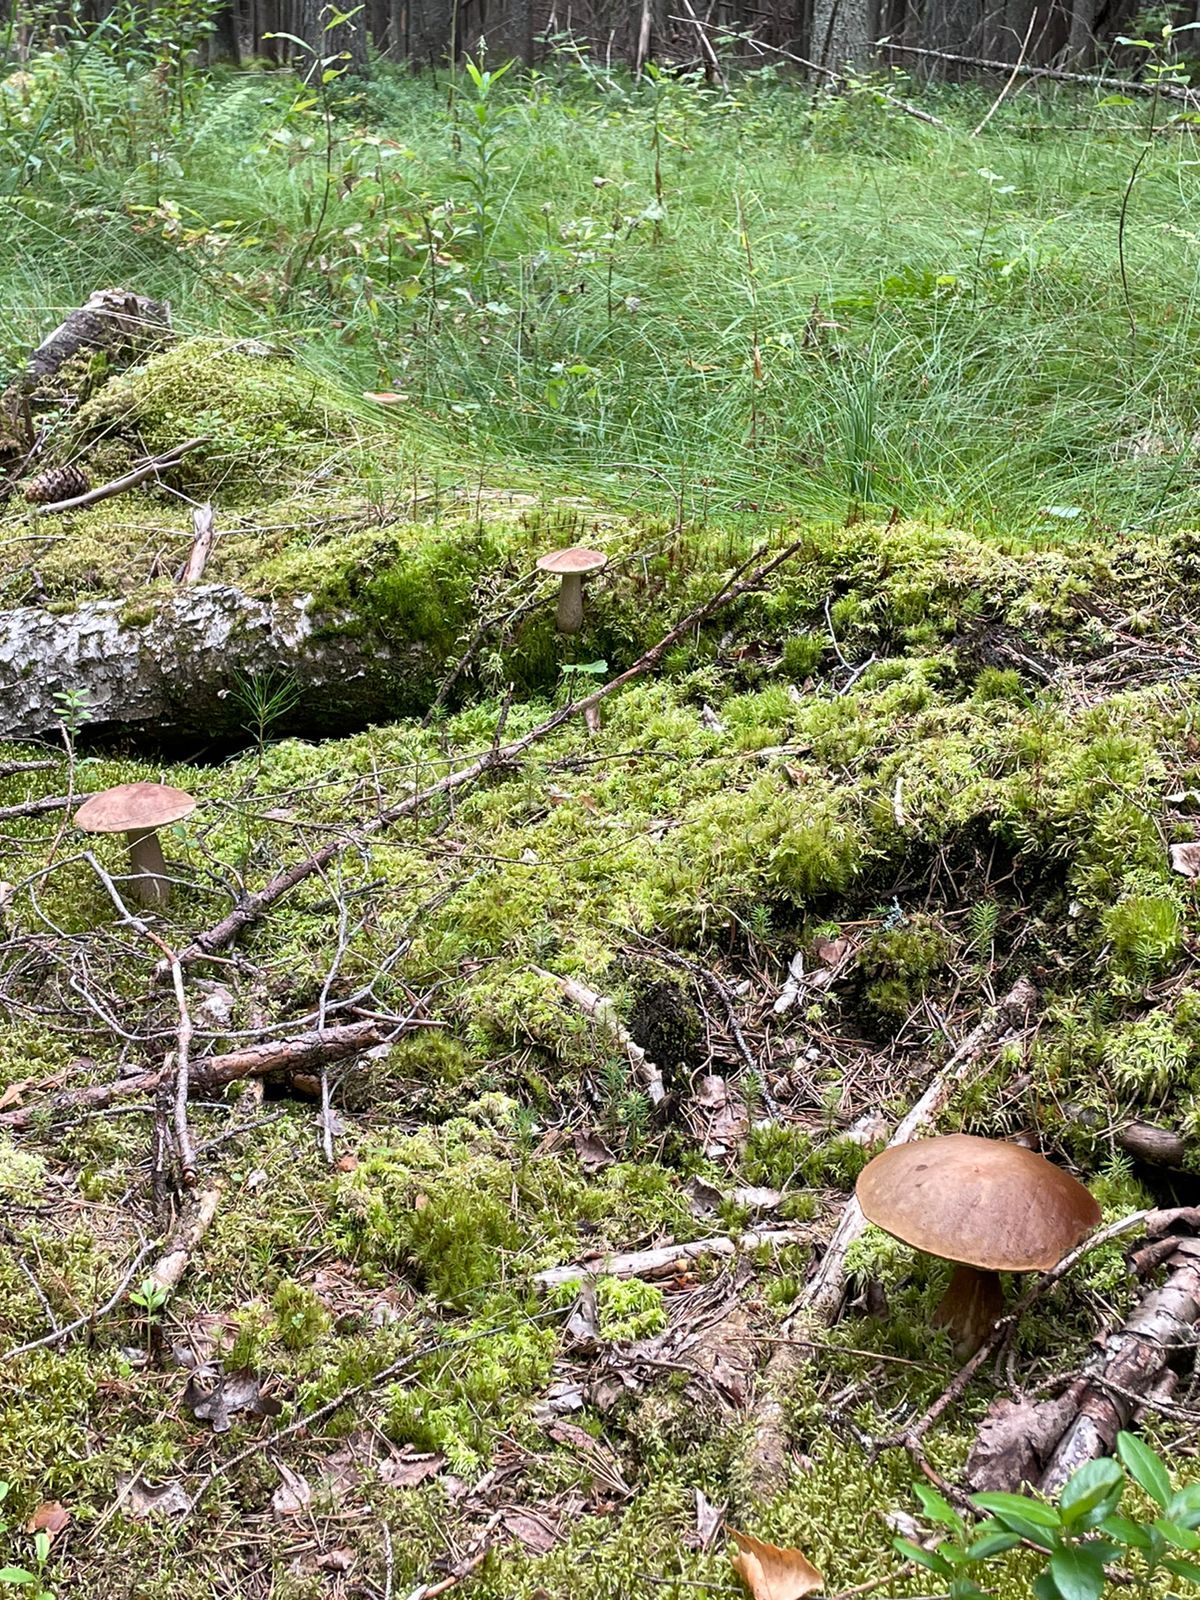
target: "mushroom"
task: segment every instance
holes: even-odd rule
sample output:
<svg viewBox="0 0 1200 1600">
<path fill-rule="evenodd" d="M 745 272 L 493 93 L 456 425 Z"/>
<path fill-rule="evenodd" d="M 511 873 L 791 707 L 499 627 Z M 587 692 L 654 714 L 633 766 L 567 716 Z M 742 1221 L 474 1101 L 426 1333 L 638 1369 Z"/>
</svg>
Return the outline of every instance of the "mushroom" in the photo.
<svg viewBox="0 0 1200 1600">
<path fill-rule="evenodd" d="M 170 897 L 170 887 L 157 829 L 180 820 L 194 811 L 196 800 L 185 791 L 160 783 L 138 782 L 114 787 L 90 796 L 76 811 L 74 821 L 78 828 L 91 833 L 125 833 L 129 848 L 133 894 L 145 906 L 166 906 Z"/>
<path fill-rule="evenodd" d="M 1000 1273 L 1050 1269 L 1100 1222 L 1100 1209 L 1084 1185 L 1035 1152 L 1015 1144 L 962 1134 L 954 1134 L 888 1147 L 863 1168 L 856 1185 L 857 1200 L 866 1218 L 905 1243 L 955 1264 L 951 1279 L 934 1319 L 952 1332 L 961 1355 L 975 1352 L 1004 1308 Z"/>
<path fill-rule="evenodd" d="M 574 634 L 581 630 L 583 619 L 582 580 L 584 576 L 602 569 L 607 565 L 607 557 L 603 553 L 582 547 L 570 547 L 540 557 L 536 564 L 539 570 L 561 576 L 562 580 L 556 615 L 556 628 L 562 634 Z"/>
</svg>

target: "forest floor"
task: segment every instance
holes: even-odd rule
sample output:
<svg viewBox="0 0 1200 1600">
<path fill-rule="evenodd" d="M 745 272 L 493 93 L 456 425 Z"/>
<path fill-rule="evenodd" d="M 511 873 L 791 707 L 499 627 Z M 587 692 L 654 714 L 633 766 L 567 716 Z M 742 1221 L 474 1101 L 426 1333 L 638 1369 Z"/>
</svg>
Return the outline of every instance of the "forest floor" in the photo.
<svg viewBox="0 0 1200 1600">
<path fill-rule="evenodd" d="M 1147 136 L 1139 109 L 1019 95 L 973 140 L 986 97 L 929 95 L 947 129 L 915 123 L 867 89 L 827 104 L 763 82 L 734 103 L 694 82 L 623 86 L 579 65 L 560 88 L 509 81 L 484 101 L 498 142 L 465 189 L 461 150 L 434 160 L 429 87 L 388 79 L 363 106 L 337 107 L 336 187 L 322 208 L 320 127 L 266 76 L 195 86 L 189 121 L 138 161 L 151 89 L 88 56 L 64 101 L 59 57 L 1 83 L 13 152 L 36 126 L 49 154 L 10 196 L 34 245 L 2 283 L 13 372 L 63 312 L 105 281 L 172 297 L 180 338 L 124 375 L 90 361 L 42 405 L 37 467 L 79 464 L 98 482 L 193 436 L 210 441 L 157 483 L 75 514 L 38 518 L 15 497 L 0 515 L 0 619 L 67 616 L 101 598 L 145 630 L 176 591 L 198 502 L 213 504 L 219 534 L 205 579 L 257 597 L 315 596 L 351 635 L 403 661 L 393 715 L 356 727 L 288 675 L 230 676 L 228 726 L 149 725 L 49 688 L 42 735 L 0 746 L 0 1462 L 12 1560 L 30 1560 L 26 1519 L 61 1504 L 46 1582 L 71 1596 L 613 1597 L 739 1593 L 719 1520 L 807 1553 L 834 1592 L 929 1593 L 890 1541 L 915 1529 L 917 1462 L 894 1438 L 944 1392 L 959 1363 L 931 1321 L 948 1269 L 871 1229 L 852 1249 L 843 1319 L 812 1329 L 785 1391 L 784 1480 L 760 1493 L 754 1426 L 768 1363 L 865 1162 L 958 1046 L 1023 978 L 1037 1000 L 988 1034 L 937 1127 L 1028 1140 L 1085 1179 L 1110 1223 L 1144 1206 L 1195 1203 L 1200 1162 L 1200 959 L 1194 886 L 1168 859 L 1200 826 L 1200 650 L 1188 128 L 1150 139 L 1123 284 L 1114 246 L 1123 186 Z M 1121 1240 L 1095 1249 L 1021 1321 L 1008 1350 L 924 1436 L 924 1467 L 954 1484 L 994 1397 L 1055 1394 L 1143 1290 Z M 69 820 L 81 796 L 141 778 L 186 788 L 198 809 L 164 832 L 173 899 L 147 914 L 130 899 L 120 840 L 84 837 Z M 561 637 L 536 556 L 568 542 L 602 549 L 579 636 Z M 1140 1424 L 1186 1477 L 1196 1452 L 1194 1376 Z M 736 579 L 781 556 L 775 570 L 679 635 L 587 718 L 565 709 L 629 668 Z M 347 1028 L 355 1049 L 281 1048 L 276 1071 L 220 1083 L 210 1061 Z M 176 1108 L 136 1075 L 177 1072 L 182 1012 L 190 1020 L 192 1176 Z M 1148 1123 L 1175 1136 L 1171 1166 L 1134 1162 L 1127 1132 Z M 177 1284 L 155 1291 L 153 1265 L 204 1208 Z M 707 1249 L 625 1277 L 613 1255 L 703 1241 Z M 1014 1550 L 994 1575 L 999 1595 L 1028 1594 L 1029 1553 Z M 240 906 L 244 925 L 202 950 L 192 943 Z M 584 1003 L 607 996 L 636 1048 Z M 287 894 L 252 896 L 320 853 Z M 581 186 L 572 216 L 556 213 L 567 167 Z M 106 168 L 89 140 L 128 142 Z M 159 968 L 182 951 L 181 989 Z"/>
</svg>

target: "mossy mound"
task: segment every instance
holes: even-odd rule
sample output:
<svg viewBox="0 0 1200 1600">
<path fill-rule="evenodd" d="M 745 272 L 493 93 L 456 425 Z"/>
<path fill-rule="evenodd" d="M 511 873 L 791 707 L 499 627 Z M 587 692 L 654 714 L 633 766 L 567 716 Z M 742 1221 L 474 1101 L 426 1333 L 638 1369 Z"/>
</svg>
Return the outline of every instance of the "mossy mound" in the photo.
<svg viewBox="0 0 1200 1600">
<path fill-rule="evenodd" d="M 305 585 L 376 628 L 430 638 L 453 661 L 481 593 L 500 620 L 458 705 L 325 742 L 273 738 L 222 765 L 169 767 L 98 753 L 75 766 L 76 791 L 146 777 L 178 783 L 202 802 L 164 841 L 178 890 L 154 931 L 174 949 L 318 843 L 348 845 L 243 934 L 234 957 L 188 978 L 198 1016 L 205 983 L 229 989 L 229 1015 L 194 1038 L 197 1059 L 228 1041 L 368 1012 L 437 1022 L 333 1077 L 336 1171 L 322 1159 L 317 1114 L 294 1083 L 265 1111 L 230 1096 L 193 1107 L 205 1175 L 224 1184 L 217 1220 L 157 1332 L 126 1298 L 83 1345 L 21 1358 L 0 1417 L 0 1476 L 14 1480 L 17 1515 L 54 1496 L 106 1533 L 64 1557 L 73 1594 L 206 1595 L 198 1561 L 221 1528 L 265 1513 L 279 1482 L 264 1453 L 234 1462 L 260 1420 L 216 1440 L 183 1409 L 176 1345 L 271 1379 L 290 1420 L 365 1382 L 357 1403 L 281 1442 L 277 1456 L 306 1478 L 365 1582 L 387 1582 L 376 1526 L 389 1526 L 396 1593 L 439 1575 L 448 1541 L 466 1549 L 498 1506 L 473 1501 L 470 1487 L 497 1471 L 514 1524 L 472 1579 L 481 1597 L 613 1595 L 728 1582 L 725 1554 L 690 1547 L 697 1488 L 779 1543 L 798 1542 L 841 1588 L 882 1580 L 897 1597 L 925 1591 L 863 1527 L 913 1508 L 904 1454 L 868 1448 L 943 1390 L 955 1361 L 929 1325 L 945 1271 L 872 1234 L 854 1254 L 855 1282 L 877 1281 L 875 1316 L 852 1307 L 787 1398 L 799 1466 L 770 1507 L 745 1503 L 741 1403 L 879 1131 L 906 1110 L 994 994 L 1029 976 L 1043 995 L 1038 1025 L 987 1057 L 944 1114 L 944 1127 L 1029 1136 L 1087 1178 L 1108 1215 L 1189 1193 L 1195 1174 L 1134 1171 L 1119 1149 L 1123 1123 L 1139 1117 L 1181 1130 L 1200 1166 L 1200 946 L 1192 885 L 1171 871 L 1166 847 L 1195 833 L 1200 689 L 1184 654 L 1194 626 L 1191 539 L 1024 554 L 936 528 L 807 529 L 800 557 L 604 705 L 598 728 L 570 721 L 507 767 L 365 840 L 355 830 L 396 800 L 543 718 L 577 687 L 563 666 L 625 663 L 727 576 L 741 543 L 610 523 L 611 571 L 589 591 L 584 634 L 558 641 L 546 606 L 508 623 L 547 525 L 532 514 L 498 529 L 408 521 L 334 537 L 290 538 L 241 570 L 246 585 Z M 53 814 L 9 818 L 0 979 L 15 1022 L 0 1035 L 0 1087 L 25 1104 L 172 1049 L 178 1016 L 149 973 L 162 952 L 116 918 L 109 892 Z M 150 1221 L 145 1112 L 35 1122 L 0 1150 L 0 1184 L 22 1189 L 8 1232 L 61 1321 L 112 1293 Z M 652 1287 L 600 1287 L 594 1315 L 537 1290 L 538 1271 L 613 1252 L 742 1228 L 753 1216 L 745 1185 L 783 1191 L 768 1220 L 795 1233 L 740 1271 L 702 1262 Z M 1017 1356 L 1030 1387 L 1061 1371 L 1138 1291 L 1117 1243 L 1057 1288 L 1022 1325 Z M 118 1474 L 134 1468 L 193 1485 L 216 1459 L 231 1465 L 200 1511 L 165 1538 L 112 1511 Z M 656 1115 L 611 1033 L 565 1000 L 550 972 L 604 992 L 671 1069 L 673 1105 Z M 240 1577 L 300 1598 L 325 1592 L 328 1573 L 268 1518 Z M 12 1256 L 0 1257 L 0 1318 L 13 1345 L 45 1331 L 46 1308 Z M 957 1475 L 991 1390 L 986 1375 L 928 1440 L 931 1463 Z M 692 1090 L 711 1072 L 727 1078 L 746 1114 L 715 1156 Z M 846 965 L 780 1015 L 773 1005 L 797 949 L 810 976 L 844 943 Z M 67 790 L 62 765 L 0 777 L 0 806 Z M 382 1436 L 402 1461 L 433 1452 L 427 1478 L 398 1486 L 362 1461 Z M 727 1000 L 781 1110 L 767 1118 L 729 1022 Z M 681 1344 L 713 1314 L 720 1380 Z M 1029 1593 L 1019 1552 L 996 1583 L 1003 1600 Z M 1171 608 L 1171 632 L 1131 631 L 1153 603 Z M 96 858 L 119 875 L 120 842 L 100 841 Z M 548 1535 L 515 1520 L 532 1505 Z"/>
<path fill-rule="evenodd" d="M 258 498 L 293 484 L 315 468 L 334 476 L 373 450 L 382 452 L 388 436 L 395 451 L 395 434 L 349 403 L 344 391 L 287 357 L 250 342 L 199 336 L 177 341 L 139 365 L 110 380 L 80 408 L 71 432 L 77 448 L 84 445 L 95 467 L 116 465 L 122 450 L 130 456 L 157 455 L 193 438 L 205 436 L 209 442 L 184 458 L 171 480 L 194 495 L 219 493 L 227 499 Z"/>
</svg>

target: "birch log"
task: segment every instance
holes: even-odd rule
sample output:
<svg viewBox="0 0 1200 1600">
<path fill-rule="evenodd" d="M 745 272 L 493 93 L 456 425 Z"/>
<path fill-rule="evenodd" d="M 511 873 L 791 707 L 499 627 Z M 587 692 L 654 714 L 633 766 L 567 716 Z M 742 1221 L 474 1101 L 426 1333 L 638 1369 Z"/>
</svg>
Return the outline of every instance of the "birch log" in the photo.
<svg viewBox="0 0 1200 1600">
<path fill-rule="evenodd" d="M 234 691 L 240 677 L 288 678 L 299 692 L 293 724 L 299 731 L 330 733 L 396 714 L 416 673 L 428 669 L 427 650 L 419 641 L 392 647 L 353 618 L 318 612 L 311 594 L 260 599 L 231 586 L 197 584 L 139 602 L 99 599 L 64 615 L 34 606 L 0 612 L 0 737 L 27 738 L 54 732 L 61 717 L 54 697 L 65 691 L 86 691 L 93 726 L 144 728 L 181 737 L 243 737 L 247 713 Z"/>
</svg>

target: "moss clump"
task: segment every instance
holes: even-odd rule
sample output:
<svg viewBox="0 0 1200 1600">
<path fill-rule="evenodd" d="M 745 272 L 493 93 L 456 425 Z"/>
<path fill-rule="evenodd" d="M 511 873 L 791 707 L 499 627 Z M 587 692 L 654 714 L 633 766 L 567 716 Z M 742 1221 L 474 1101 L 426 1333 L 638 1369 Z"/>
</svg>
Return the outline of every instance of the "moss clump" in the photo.
<svg viewBox="0 0 1200 1600">
<path fill-rule="evenodd" d="M 664 1330 L 667 1324 L 662 1291 L 655 1285 L 636 1279 L 624 1281 L 604 1276 L 596 1286 L 599 1338 L 607 1343 L 646 1338 Z"/>
<path fill-rule="evenodd" d="M 289 482 L 332 456 L 352 452 L 372 430 L 356 416 L 345 394 L 324 379 L 279 356 L 253 354 L 234 341 L 197 336 L 176 343 L 111 381 L 79 409 L 74 436 L 89 439 L 120 439 L 133 454 L 158 454 L 193 437 L 207 436 L 209 443 L 186 456 L 172 475 L 192 492 L 207 491 L 219 483 L 224 496 L 239 484 L 256 495 Z"/>
<path fill-rule="evenodd" d="M 893 927 L 885 925 L 870 936 L 859 959 L 863 1000 L 868 1012 L 886 1024 L 897 1024 L 906 1020 L 944 972 L 953 947 L 949 936 L 936 920 L 923 913 L 900 918 Z"/>
<path fill-rule="evenodd" d="M 45 1182 L 47 1168 L 45 1160 L 35 1152 L 17 1147 L 7 1135 L 0 1135 L 0 1200 L 27 1200 L 41 1193 Z"/>
</svg>

